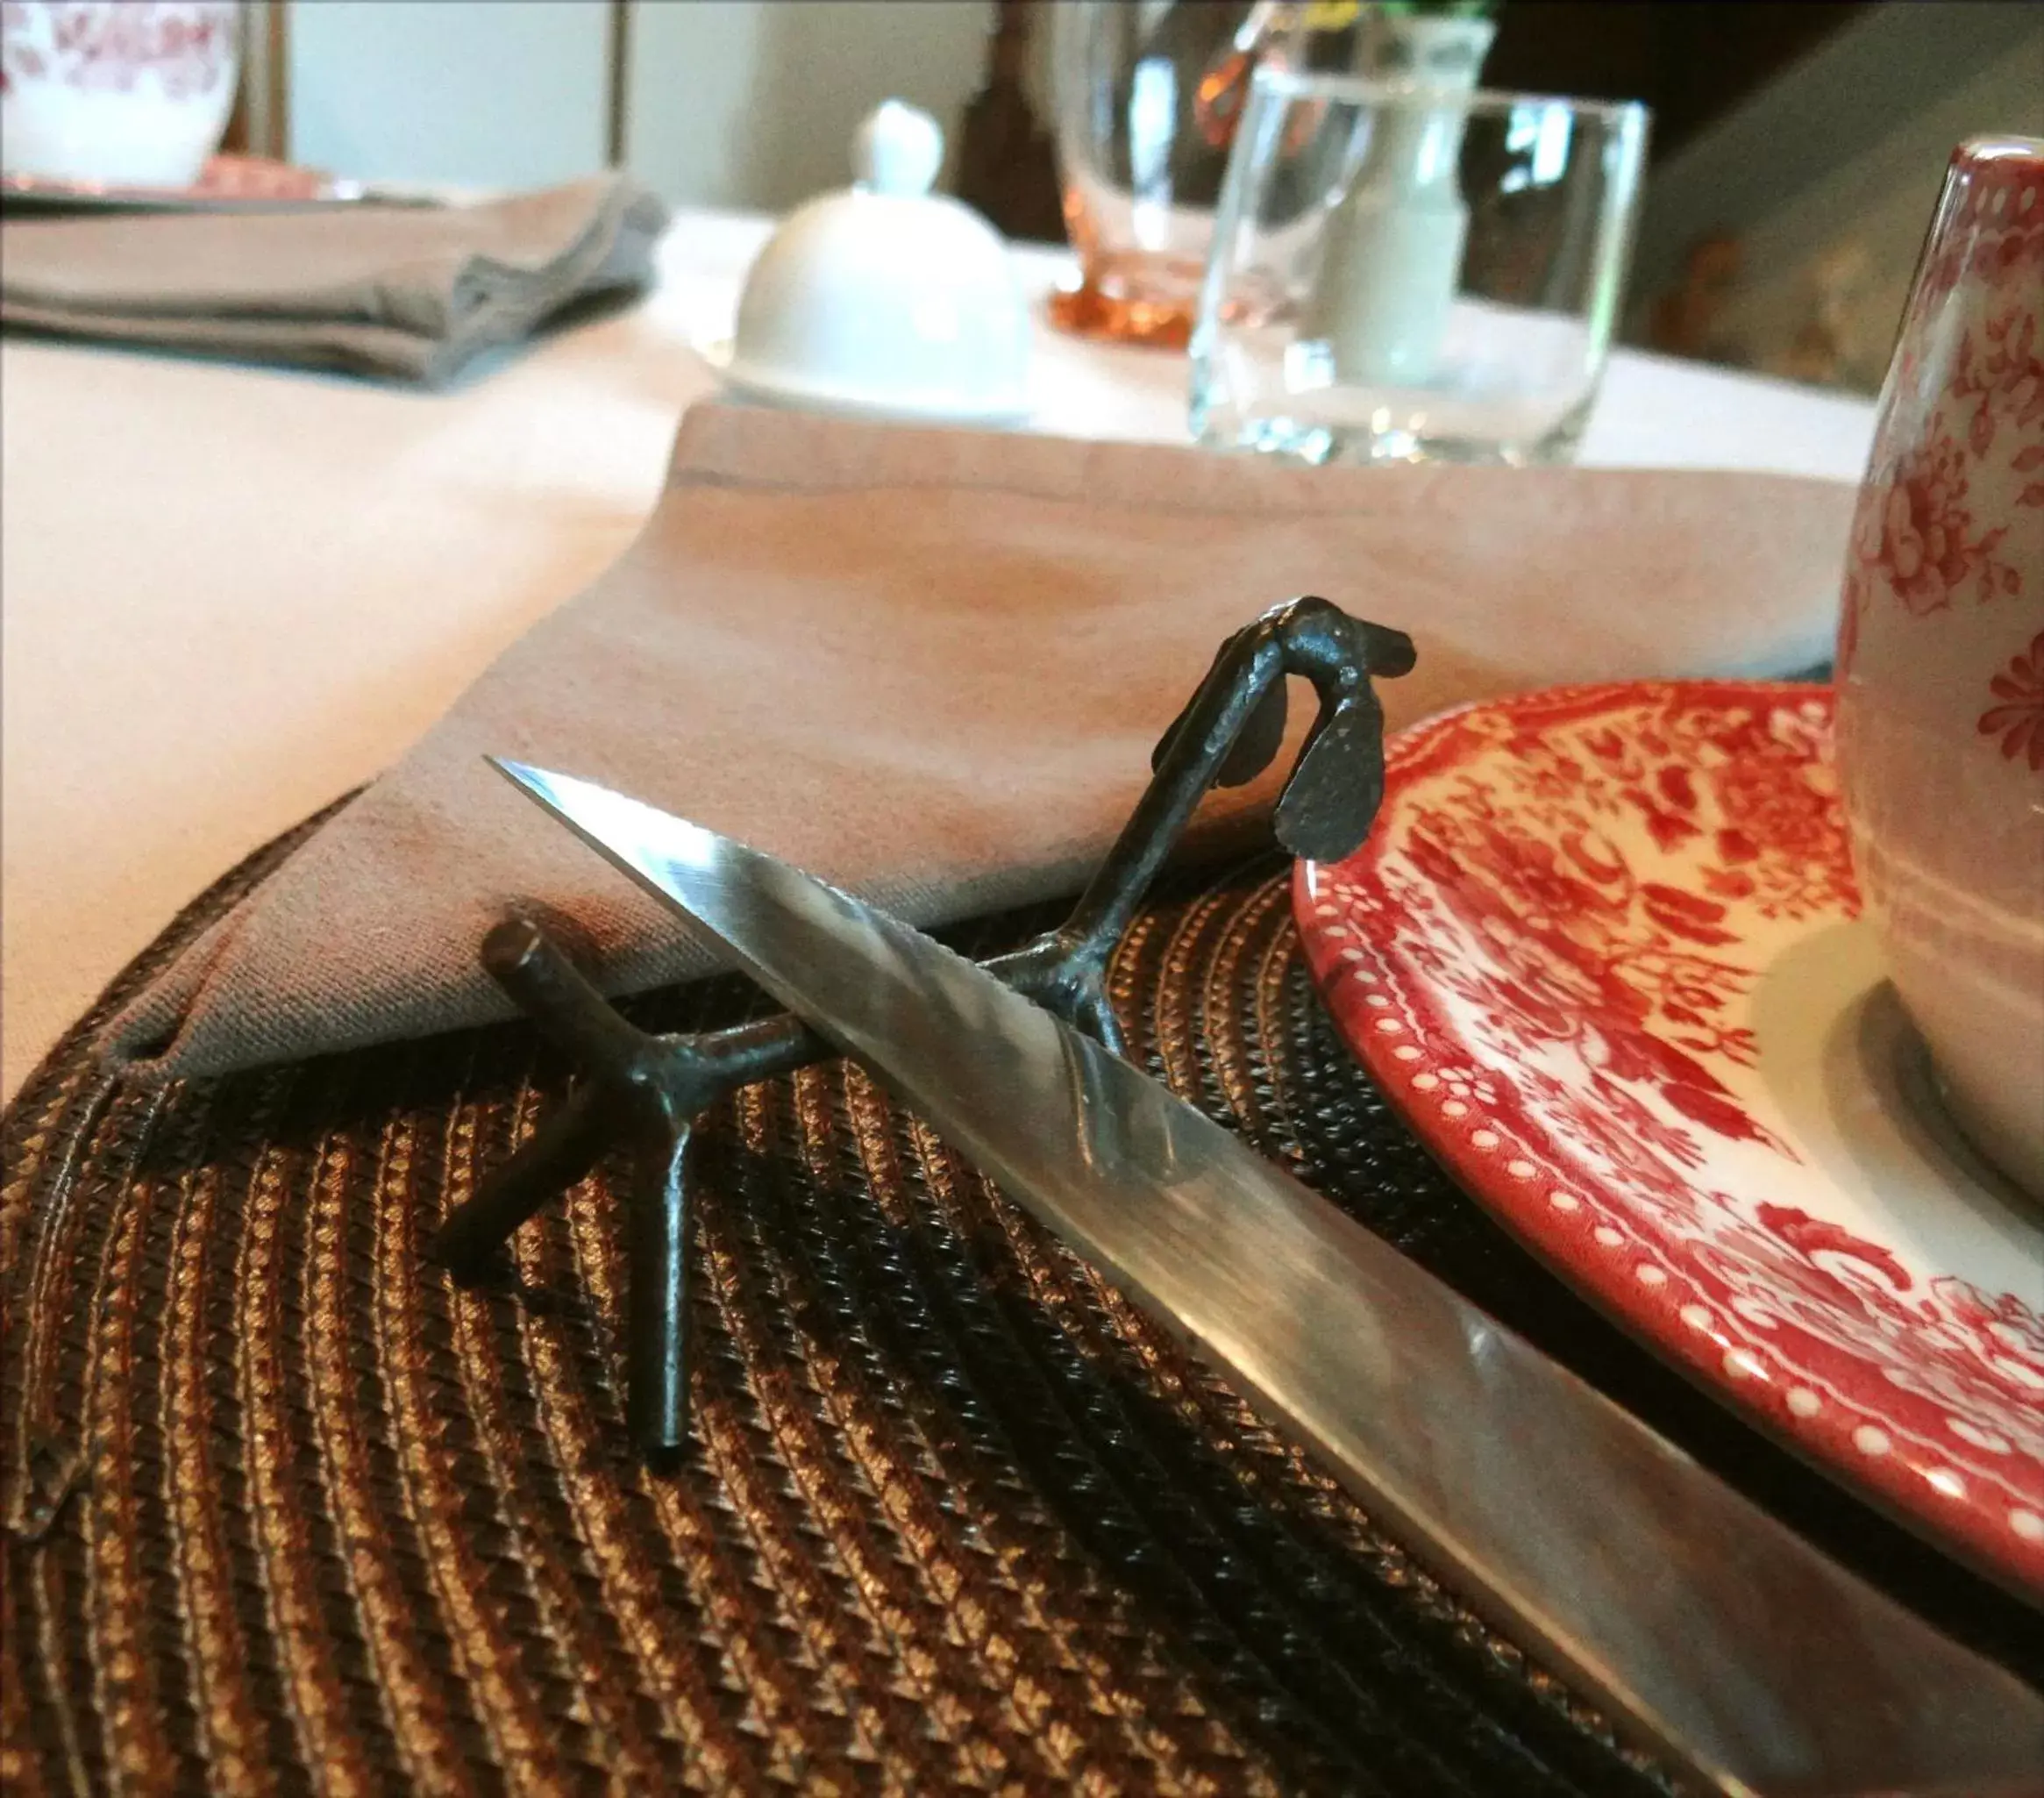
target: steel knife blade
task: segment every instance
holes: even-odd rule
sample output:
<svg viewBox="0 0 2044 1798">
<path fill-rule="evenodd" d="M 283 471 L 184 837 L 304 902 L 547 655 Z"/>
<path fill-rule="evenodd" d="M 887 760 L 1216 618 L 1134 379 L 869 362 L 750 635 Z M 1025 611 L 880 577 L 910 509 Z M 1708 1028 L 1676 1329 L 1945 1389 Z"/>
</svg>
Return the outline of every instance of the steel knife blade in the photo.
<svg viewBox="0 0 2044 1798">
<path fill-rule="evenodd" d="M 512 781 L 644 887 L 722 940 L 761 987 L 878 1077 L 1007 1193 L 1214 1363 L 1354 1492 L 1382 1524 L 1483 1613 L 1605 1708 L 1616 1725 L 1727 1793 L 1781 1798 L 2044 1793 L 2044 1695 L 1940 1632 L 1831 1560 L 1625 1411 L 1135 1067 L 911 927 L 766 854 L 593 783 L 499 760 Z"/>
</svg>

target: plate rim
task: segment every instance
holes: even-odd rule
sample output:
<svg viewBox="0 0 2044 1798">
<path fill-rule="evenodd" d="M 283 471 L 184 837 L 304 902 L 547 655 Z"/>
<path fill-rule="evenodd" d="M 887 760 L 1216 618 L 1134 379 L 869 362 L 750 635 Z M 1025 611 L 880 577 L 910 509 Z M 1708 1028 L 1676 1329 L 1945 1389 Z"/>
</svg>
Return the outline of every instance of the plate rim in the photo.
<svg viewBox="0 0 2044 1798">
<path fill-rule="evenodd" d="M 1848 1459 L 1831 1445 L 1828 1434 L 1799 1428 L 1760 1403 L 1761 1382 L 1736 1382 L 1697 1346 L 1698 1332 L 1677 1333 L 1674 1311 L 1634 1301 L 1631 1287 L 1568 1259 L 1568 1246 L 1535 1225 L 1546 1214 L 1510 1192 L 1508 1162 L 1475 1139 L 1487 1132 L 1493 1146 L 1504 1139 L 1476 1109 L 1471 1130 L 1449 1129 L 1414 1100 L 1407 1070 L 1425 1071 L 1415 1057 L 1397 1058 L 1399 1043 L 1355 1027 L 1349 1015 L 1358 1008 L 1330 989 L 1350 965 L 1340 953 L 1361 939 L 1335 941 L 1315 881 L 1357 878 L 1373 869 L 1387 839 L 1375 828 L 1359 848 L 1337 862 L 1295 861 L 1290 878 L 1290 902 L 1314 990 L 1342 1044 L 1424 1146 L 1479 1207 L 1554 1275 L 1635 1341 L 1734 1415 L 1861 1500 L 2030 1604 L 2044 1606 L 2044 1541 L 2030 1543 L 1976 1502 L 1939 1510 L 1910 1501 L 1897 1457 Z M 1419 719 L 1388 739 L 1382 817 L 1388 819 L 1408 783 L 1441 769 L 1456 723 L 1488 712 L 1506 718 L 1529 711 L 1568 711 L 1578 723 L 1604 711 L 1689 698 L 1727 707 L 1739 703 L 1833 707 L 1834 689 L 1820 683 L 1737 677 L 1656 679 L 1567 684 L 1463 702 Z M 1572 1166 L 1536 1114 L 1525 1119 L 1538 1140 L 1527 1144 L 1557 1167 Z M 1416 986 L 1422 979 L 1382 945 L 1367 952 Z M 1605 1184 L 1611 1202 L 1622 1205 L 1626 1195 Z"/>
<path fill-rule="evenodd" d="M 318 183 L 313 192 L 292 195 L 237 191 L 230 187 L 207 188 L 201 180 L 175 184 L 102 181 L 41 175 L 24 170 L 0 172 L 0 205 L 30 214 L 45 211 L 100 214 L 133 213 L 255 212 L 317 210 L 360 203 L 367 192 L 363 184 L 281 158 L 224 153 L 208 159 L 208 166 L 222 161 L 311 177 Z"/>
</svg>

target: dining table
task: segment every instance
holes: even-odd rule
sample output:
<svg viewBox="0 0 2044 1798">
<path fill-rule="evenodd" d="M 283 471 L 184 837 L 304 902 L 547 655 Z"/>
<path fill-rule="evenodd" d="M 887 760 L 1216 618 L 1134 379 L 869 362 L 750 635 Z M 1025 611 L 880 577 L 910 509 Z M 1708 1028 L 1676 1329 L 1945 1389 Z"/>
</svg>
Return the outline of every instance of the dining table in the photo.
<svg viewBox="0 0 2044 1798">
<path fill-rule="evenodd" d="M 1477 1051 L 1421 1025 L 1380 957 L 1425 932 L 1378 917 L 1364 853 L 1187 838 L 1097 970 L 1107 1036 L 1308 1217 L 1347 1215 L 1355 1244 L 1478 1319 L 1472 1366 L 1515 1331 L 1548 1392 L 1587 1381 L 1728 1520 L 1613 1549 L 1615 1518 L 1646 1514 L 1570 1452 L 1526 1452 L 1530 1408 L 1417 1435 L 1505 1446 L 1495 1476 L 1445 1480 L 1549 1569 L 1574 1513 L 1613 1595 L 1573 1646 L 1510 1608 L 1367 1481 L 1346 1485 L 1271 1420 L 1243 1361 L 1204 1362 L 1092 1252 L 1029 1212 L 1026 1181 L 880 1055 L 711 1067 L 776 1030 L 744 978 L 673 967 L 612 981 L 542 871 L 504 877 L 523 898 L 473 917 L 453 880 L 436 926 L 435 868 L 475 867 L 516 831 L 503 782 L 433 795 L 437 754 L 473 775 L 476 719 L 509 753 L 606 771 L 605 732 L 638 767 L 766 769 L 798 820 L 844 792 L 851 726 L 793 705 L 821 774 L 720 710 L 725 693 L 829 695 L 851 661 L 885 755 L 913 761 L 879 610 L 966 570 L 969 646 L 1043 626 L 1068 588 L 1206 661 L 1216 618 L 1235 633 L 1200 689 L 1218 693 L 1254 659 L 1243 644 L 1351 703 L 1387 795 L 1421 762 L 1465 798 L 1449 755 L 1603 767 L 1598 710 L 1636 702 L 1773 746 L 1736 788 L 1803 818 L 1827 803 L 1822 676 L 1836 542 L 1874 441 L 1872 398 L 1618 346 L 1564 471 L 1320 472 L 1189 453 L 1188 362 L 1179 352 L 1081 339 L 1049 323 L 1068 251 L 1014 246 L 1032 327 L 1027 418 L 1014 429 L 1081 446 L 903 431 L 712 402 L 749 269 L 777 222 L 683 210 L 633 296 L 582 304 L 437 386 L 11 331 L 0 338 L 0 1764 L 77 1789 L 1142 1791 L 1648 1798 L 1709 1758 L 1594 1671 L 1606 1633 L 1704 1716 L 1716 1701 L 1706 1610 L 1738 1630 L 1738 1685 L 1785 1714 L 1813 1664 L 1846 1759 L 1876 1761 L 1858 1673 L 1912 1701 L 1888 1708 L 1925 1737 L 2044 1746 L 2044 1715 L 2002 1684 L 2040 1673 L 2019 1561 L 1746 1402 L 1765 1346 L 1691 1354 L 1717 1316 L 1667 1267 L 1698 1268 L 1591 1178 L 1629 1127 L 1591 1117 L 1584 1166 L 1549 1167 Z M 975 906 L 922 916 L 944 944 L 976 959 L 1065 941 L 1068 885 L 974 886 Z M 1429 627 L 1433 667 L 1521 600 L 1547 654 L 1502 694 L 1447 710 L 1411 642 Z M 160 1055 L 158 988 L 241 986 L 258 1053 Z M 1268 610 L 1254 626 L 1200 592 L 1221 524 Z M 1115 756 L 1137 718 L 1130 669 L 1091 650 Z M 1774 1588 L 1744 1577 L 1774 1543 L 1805 1630 L 1843 1645 L 1798 1652 Z M 918 919 L 821 855 L 691 810 Z M 1000 788 L 1008 765 L 951 761 L 955 720 L 929 740 L 962 790 Z M 1770 1185 L 1761 1209 L 1829 1255 L 1841 1242 Z M 1081 762 L 1057 759 L 1048 810 L 1067 832 L 1083 810 Z M 310 919 L 310 957 L 262 960 L 267 919 Z M 1600 684 L 1606 647 L 1649 671 L 1722 677 Z M 1058 474 L 1042 490 L 974 457 L 1030 460 Z M 1527 1467 L 1554 1481 L 1527 1504 L 1492 1502 Z M 1045 677 L 1013 684 L 1040 738 Z M 1718 803 L 1663 767 L 1670 807 Z M 1794 596 L 1793 642 L 1755 595 Z M 758 571 L 787 542 L 807 583 Z"/>
<path fill-rule="evenodd" d="M 502 650 L 616 560 L 655 505 L 680 413 L 718 387 L 709 350 L 729 334 L 744 273 L 774 224 L 761 216 L 683 210 L 659 246 L 657 282 L 637 303 L 488 356 L 438 391 L 321 373 L 17 335 L 0 342 L 0 425 L 4 448 L 0 726 L 0 917 L 4 917 L 0 1092 L 10 1097 L 102 988 L 208 884 L 246 854 L 389 766 Z M 1857 480 L 1873 433 L 1871 400 L 1620 346 L 1613 351 L 1579 452 L 1585 465 L 1750 469 Z M 1045 298 L 1074 274 L 1068 252 L 1025 245 L 1014 256 L 1036 323 L 1029 430 L 1087 439 L 1186 441 L 1187 365 L 1179 353 L 1072 339 L 1044 324 Z"/>
</svg>

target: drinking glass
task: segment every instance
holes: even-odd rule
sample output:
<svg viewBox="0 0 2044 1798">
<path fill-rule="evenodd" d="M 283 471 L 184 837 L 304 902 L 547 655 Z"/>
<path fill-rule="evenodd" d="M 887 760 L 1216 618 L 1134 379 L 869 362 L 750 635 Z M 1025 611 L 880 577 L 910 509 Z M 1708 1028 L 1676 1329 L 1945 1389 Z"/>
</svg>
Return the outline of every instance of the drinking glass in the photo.
<svg viewBox="0 0 2044 1798">
<path fill-rule="evenodd" d="M 1298 7 L 1213 0 L 1061 0 L 1050 9 L 1057 145 L 1065 223 L 1081 266 L 1081 284 L 1052 296 L 1052 322 L 1076 332 L 1182 349 L 1189 338 L 1214 223 L 1214 210 L 1248 91 L 1251 62 L 1284 56 L 1298 35 Z"/>
<path fill-rule="evenodd" d="M 1649 121 L 1644 107 L 1511 93 L 1455 90 L 1265 68 L 1256 74 L 1219 205 L 1193 344 L 1192 425 L 1202 444 L 1290 454 L 1313 462 L 1442 460 L 1519 464 L 1567 460 L 1578 443 L 1608 353 L 1630 249 Z"/>
</svg>

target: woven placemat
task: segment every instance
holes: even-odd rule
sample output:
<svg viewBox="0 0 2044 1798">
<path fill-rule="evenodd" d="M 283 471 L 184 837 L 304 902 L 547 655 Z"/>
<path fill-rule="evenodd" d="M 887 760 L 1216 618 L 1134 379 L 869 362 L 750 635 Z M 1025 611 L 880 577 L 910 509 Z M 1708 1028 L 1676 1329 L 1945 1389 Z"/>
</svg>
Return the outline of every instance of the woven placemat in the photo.
<svg viewBox="0 0 2044 1798">
<path fill-rule="evenodd" d="M 0 1224 L 0 1493 L 7 1530 L 0 1614 L 0 1774 L 10 1791 L 715 1791 L 1634 1795 L 1669 1789 L 1664 1773 L 1617 1748 L 1595 1716 L 1459 1606 L 1238 1400 L 855 1071 L 835 1064 L 738 1095 L 702 1138 L 693 1327 L 694 1441 L 678 1473 L 651 1477 L 625 1453 L 621 1406 L 622 1168 L 606 1165 L 519 1235 L 514 1285 L 463 1293 L 421 1255 L 436 1222 L 561 1097 L 567 1072 L 516 1025 L 148 1093 L 105 1081 L 86 1058 L 90 1017 L 55 1052 L 9 1113 Z M 1307 987 L 1278 866 L 1193 881 L 1146 911 L 1117 959 L 1114 987 L 1137 1053 L 1182 1092 L 1944 1626 L 2038 1678 L 2037 1619 L 1760 1441 L 1604 1324 L 1492 1226 L 1437 1171 L 1339 1047 Z M 637 1021 L 666 1030 L 731 1021 L 753 1002 L 728 981 L 636 1001 Z M 222 881 L 123 977 L 99 1013 L 275 863 L 288 838 Z M 1034 913 L 951 934 L 981 953 L 1041 927 Z"/>
</svg>

